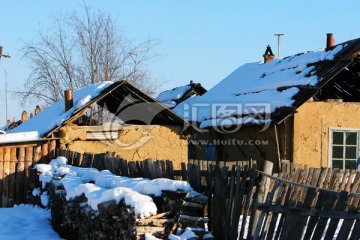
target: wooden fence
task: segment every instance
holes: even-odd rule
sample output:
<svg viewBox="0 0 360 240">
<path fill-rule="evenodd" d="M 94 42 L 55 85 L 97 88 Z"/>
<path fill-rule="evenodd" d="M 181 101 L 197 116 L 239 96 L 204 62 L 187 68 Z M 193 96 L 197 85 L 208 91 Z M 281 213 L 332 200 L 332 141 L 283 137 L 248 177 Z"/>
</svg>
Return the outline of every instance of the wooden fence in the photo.
<svg viewBox="0 0 360 240">
<path fill-rule="evenodd" d="M 56 140 L 46 140 L 44 141 L 40 141 L 25 145 L 3 146 L 0 147 L 0 207 L 10 207 L 16 204 L 24 203 L 26 200 L 29 193 L 33 188 L 32 183 L 32 168 L 35 164 L 47 162 L 55 156 Z"/>
<path fill-rule="evenodd" d="M 207 213 L 209 220 L 208 226 L 217 239 L 319 239 L 323 236 L 327 239 L 332 239 L 338 225 L 342 221 L 338 239 L 360 239 L 360 215 L 358 211 L 360 200 L 360 173 L 354 171 L 333 169 L 315 169 L 304 166 L 290 165 L 284 165 L 283 171 L 275 176 L 269 170 L 270 163 L 265 161 L 239 161 L 235 163 L 219 165 L 207 161 L 191 160 L 188 164 L 182 163 L 182 170 L 174 170 L 170 160 L 163 161 L 148 159 L 144 161 L 133 162 L 125 160 L 112 154 L 81 154 L 65 150 L 55 149 L 54 142 L 49 141 L 35 146 L 21 146 L 6 148 L 0 148 L 0 189 L 1 203 L 3 207 L 13 206 L 11 204 L 26 202 L 26 197 L 32 189 L 31 167 L 36 163 L 47 162 L 57 156 L 64 156 L 68 158 L 68 163 L 76 166 L 96 168 L 100 170 L 107 169 L 118 175 L 133 177 L 146 177 L 152 179 L 163 177 L 173 179 L 187 180 L 195 190 L 205 193 L 208 197 L 208 204 Z"/>
</svg>

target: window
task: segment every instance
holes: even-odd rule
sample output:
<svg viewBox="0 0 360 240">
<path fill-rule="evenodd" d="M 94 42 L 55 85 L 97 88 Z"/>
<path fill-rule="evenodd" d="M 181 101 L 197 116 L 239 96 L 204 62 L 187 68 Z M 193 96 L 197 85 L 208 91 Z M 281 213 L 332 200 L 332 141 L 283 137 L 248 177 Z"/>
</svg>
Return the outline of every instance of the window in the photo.
<svg viewBox="0 0 360 240">
<path fill-rule="evenodd" d="M 207 144 L 209 145 L 206 145 L 206 160 L 209 160 L 214 161 L 215 159 L 215 154 L 216 150 L 215 145 L 211 144 Z"/>
<path fill-rule="evenodd" d="M 332 129 L 330 138 L 331 148 L 330 156 L 329 156 L 331 163 L 330 163 L 333 168 L 346 169 L 357 169 L 357 165 L 358 165 L 357 161 L 359 157 L 359 131 L 355 130 L 342 130 Z"/>
</svg>

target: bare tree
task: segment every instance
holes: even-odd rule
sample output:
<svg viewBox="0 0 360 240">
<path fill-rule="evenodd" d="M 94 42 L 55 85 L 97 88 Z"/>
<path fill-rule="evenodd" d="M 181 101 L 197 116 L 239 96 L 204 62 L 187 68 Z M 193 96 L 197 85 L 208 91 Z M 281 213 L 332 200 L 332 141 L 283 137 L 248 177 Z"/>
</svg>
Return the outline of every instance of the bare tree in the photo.
<svg viewBox="0 0 360 240">
<path fill-rule="evenodd" d="M 103 81 L 113 81 L 126 80 L 148 93 L 153 94 L 157 86 L 154 82 L 149 80 L 149 76 L 146 70 L 147 64 L 155 55 L 153 51 L 158 42 L 154 40 L 148 40 L 141 42 L 131 41 L 121 34 L 112 17 L 100 10 L 96 11 L 84 4 L 82 14 L 76 12 L 69 14 L 51 17 L 52 25 L 46 32 L 40 31 L 38 40 L 25 42 L 23 47 L 24 57 L 28 62 L 32 72 L 24 85 L 24 89 L 16 93 L 22 98 L 23 104 L 34 100 L 46 106 L 60 99 L 63 95 L 63 90 L 71 88 L 80 88 L 92 83 Z"/>
</svg>

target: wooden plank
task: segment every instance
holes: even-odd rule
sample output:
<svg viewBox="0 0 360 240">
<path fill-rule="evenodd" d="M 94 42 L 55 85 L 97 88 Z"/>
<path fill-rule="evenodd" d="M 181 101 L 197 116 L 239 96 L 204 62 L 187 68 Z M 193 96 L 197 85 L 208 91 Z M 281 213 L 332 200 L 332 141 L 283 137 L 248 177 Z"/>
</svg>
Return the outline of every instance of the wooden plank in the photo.
<svg viewBox="0 0 360 240">
<path fill-rule="evenodd" d="M 310 183 L 308 184 L 311 186 L 312 186 L 316 187 L 319 180 L 320 175 L 321 171 L 321 169 L 319 168 L 315 168 L 317 169 L 313 169 L 313 175 Z"/>
<path fill-rule="evenodd" d="M 30 191 L 31 173 L 31 168 L 33 160 L 33 147 L 26 147 L 25 150 L 25 159 L 24 178 L 24 200 L 26 201 L 27 199 L 28 191 Z"/>
<path fill-rule="evenodd" d="M 251 234 L 251 239 L 252 237 L 253 239 L 256 228 L 257 223 L 260 216 L 261 212 L 256 210 L 257 204 L 264 203 L 266 199 L 267 195 L 269 180 L 265 175 L 261 175 L 261 177 L 259 183 L 258 183 L 256 192 L 255 192 L 252 215 L 249 224 L 249 231 Z M 264 173 L 271 175 L 273 170 L 273 162 L 268 161 L 264 161 L 262 166 L 261 168 Z"/>
<path fill-rule="evenodd" d="M 42 153 L 42 146 L 36 146 L 35 148 L 34 146 L 33 152 L 32 163 L 35 164 L 39 163 L 41 161 Z"/>
<path fill-rule="evenodd" d="M 3 178 L 3 183 L 2 202 L 2 207 L 9 207 L 9 183 L 10 165 L 10 157 L 11 149 L 9 148 L 5 148 L 4 151 L 4 159 Z"/>
<path fill-rule="evenodd" d="M 277 231 L 275 235 L 275 239 L 278 239 L 280 236 L 280 239 L 284 239 L 287 236 L 289 227 L 289 221 L 285 221 L 286 217 L 287 218 L 286 214 L 282 214 L 280 218 L 279 226 Z M 294 206 L 296 202 L 291 199 L 292 194 L 296 185 L 294 184 L 292 185 L 290 185 L 285 188 L 284 198 L 282 200 L 284 206 Z M 290 184 L 292 182 L 297 182 L 297 181 L 299 177 L 300 171 L 293 172 L 292 170 L 292 174 L 289 177 Z"/>
<path fill-rule="evenodd" d="M 270 221 L 268 221 L 271 216 L 271 212 L 268 212 L 262 211 L 258 221 L 254 235 L 255 238 L 259 239 L 259 237 L 261 237 L 260 239 L 265 239 L 266 234 L 268 230 L 268 227 L 270 223 Z M 280 185 L 280 181 L 276 181 L 273 186 L 272 191 L 268 194 L 267 199 L 265 203 L 270 204 L 271 204 L 272 201 L 276 200 L 276 193 Z"/>
<path fill-rule="evenodd" d="M 207 203 L 208 211 L 209 222 L 208 226 L 210 231 L 212 231 L 214 228 L 213 205 L 214 205 L 213 201 L 214 201 L 213 195 L 214 187 L 214 167 L 213 165 L 209 165 L 209 167 L 207 171 L 206 180 L 206 190 L 208 194 L 208 205 Z"/>
<path fill-rule="evenodd" d="M 168 160 L 166 160 L 166 172 L 167 178 L 171 179 L 175 179 L 174 176 L 174 170 L 172 161 Z"/>
<path fill-rule="evenodd" d="M 238 166 L 236 168 L 235 190 L 235 194 L 233 204 L 234 202 L 234 208 L 232 212 L 232 219 L 231 228 L 230 239 L 238 239 L 238 233 L 239 220 L 241 213 L 242 206 L 244 193 L 245 192 L 245 188 L 243 179 L 241 177 L 242 173 L 241 168 L 242 167 Z"/>
<path fill-rule="evenodd" d="M 187 172 L 186 165 L 183 161 L 181 164 L 181 169 L 182 181 L 186 181 L 188 180 L 187 176 Z"/>
<path fill-rule="evenodd" d="M 340 193 L 338 199 L 335 206 L 334 205 L 334 210 L 338 211 L 342 211 L 345 210 L 348 197 L 348 192 L 343 191 L 341 192 Z M 339 219 L 332 218 L 328 226 L 324 240 L 332 240 L 333 238 L 339 222 Z"/>
<path fill-rule="evenodd" d="M 231 226 L 231 213 L 233 210 L 234 191 L 234 187 L 235 183 L 234 184 L 236 172 L 235 171 L 235 166 L 233 165 L 231 169 L 230 176 L 230 182 L 228 199 L 226 203 L 226 210 L 225 215 L 226 213 L 225 220 L 225 227 L 224 232 L 225 234 L 224 239 L 226 240 L 230 239 L 230 235 L 231 229 L 233 226 Z"/>
<path fill-rule="evenodd" d="M 352 191 L 351 190 L 351 188 L 353 181 L 354 180 L 355 180 L 356 173 L 356 169 L 355 171 L 354 169 L 350 171 L 350 176 L 349 174 L 348 180 L 345 186 L 345 189 L 344 190 L 348 192 Z"/>
<path fill-rule="evenodd" d="M 289 234 L 292 218 L 293 217 L 289 214 L 282 214 L 280 221 L 281 231 L 277 230 L 279 231 L 276 235 L 276 238 L 280 237 L 278 238 L 281 240 L 287 239 L 287 237 Z M 296 188 L 295 186 L 290 185 L 289 187 L 288 185 L 286 197 L 284 202 L 284 206 L 289 207 L 295 207 L 296 205 L 296 200 L 295 202 L 292 198 L 294 192 Z"/>
<path fill-rule="evenodd" d="M 73 165 L 76 166 L 80 166 L 80 165 L 82 162 L 83 154 L 76 152 L 74 152 L 73 157 Z M 93 165 L 89 166 L 92 167 L 92 166 Z"/>
<path fill-rule="evenodd" d="M 307 220 L 307 216 L 302 216 L 295 215 L 292 219 L 289 233 L 288 238 L 291 239 L 302 239 L 303 234 L 306 227 Z M 306 192 L 306 197 L 305 195 L 304 203 L 297 207 L 301 207 L 301 208 L 310 210 L 312 206 L 317 193 L 317 192 L 316 188 L 308 188 Z"/>
<path fill-rule="evenodd" d="M 315 216 L 309 218 L 306 231 L 304 235 L 304 240 L 307 240 L 311 238 L 313 231 L 319 219 L 319 217 Z M 320 190 L 318 196 L 317 201 L 316 199 L 315 209 L 319 210 L 323 208 L 322 207 L 325 201 L 326 197 L 326 191 L 322 190 Z"/>
<path fill-rule="evenodd" d="M 8 202 L 9 200 L 9 205 L 11 208 L 15 204 L 16 188 L 16 173 L 17 155 L 17 149 L 15 148 L 11 148 L 10 153 L 10 161 L 9 165 L 10 165 L 9 171 L 10 169 L 9 176 L 9 197 Z"/>
<path fill-rule="evenodd" d="M 0 207 L 2 207 L 2 201 L 3 185 L 3 177 L 4 161 L 4 149 L 2 148 L 0 148 Z"/>
<path fill-rule="evenodd" d="M 316 182 L 316 187 L 324 188 L 324 184 L 327 174 L 329 170 L 328 168 L 321 168 L 321 170 L 319 178 L 317 184 Z"/>
<path fill-rule="evenodd" d="M 44 143 L 41 147 L 41 163 L 49 163 L 49 158 L 48 143 Z"/>
<path fill-rule="evenodd" d="M 20 147 L 18 151 L 19 151 L 18 156 L 18 161 L 16 173 L 16 197 L 15 201 L 17 205 L 18 204 L 24 203 L 24 180 L 25 172 L 24 174 L 25 168 L 25 149 L 24 147 Z"/>
<path fill-rule="evenodd" d="M 341 181 L 340 185 L 338 189 L 340 191 L 344 191 L 349 179 L 350 175 L 350 170 L 348 169 L 346 169 L 343 175 L 343 177 Z"/>
<path fill-rule="evenodd" d="M 269 240 L 273 239 L 276 228 L 277 220 L 279 216 L 279 213 L 273 211 L 270 222 L 268 225 L 268 227 L 266 239 Z M 275 205 L 281 205 L 282 200 L 283 196 L 285 193 L 286 186 L 285 185 L 283 182 L 279 181 L 280 183 L 279 187 L 277 190 L 273 189 L 275 190 L 274 197 L 275 201 Z"/>
<path fill-rule="evenodd" d="M 329 209 L 331 210 L 313 209 L 307 209 L 295 206 L 291 207 L 287 206 L 277 205 L 268 204 L 264 203 L 266 204 L 259 204 L 258 209 L 265 212 L 269 212 L 285 214 L 301 216 L 308 217 L 313 217 L 326 218 L 339 219 L 360 220 L 360 214 L 356 212 L 339 210 Z"/>
<path fill-rule="evenodd" d="M 227 180 L 227 176 L 228 168 L 226 167 L 221 168 L 217 165 L 215 168 L 215 177 L 214 190 L 213 194 L 214 196 L 213 208 L 214 214 L 213 216 L 214 226 L 218 226 L 217 228 L 213 229 L 214 236 L 218 239 L 220 239 L 224 236 L 225 232 L 224 227 L 224 211 L 226 202 Z M 226 182 L 225 179 L 225 175 L 226 177 Z"/>
<path fill-rule="evenodd" d="M 322 236 L 324 232 L 328 219 L 329 218 L 320 218 L 314 231 L 313 239 L 321 239 Z M 334 205 L 336 201 L 338 194 L 339 193 L 326 191 L 326 197 L 323 208 L 325 210 L 331 210 Z"/>
<path fill-rule="evenodd" d="M 332 190 L 337 191 L 339 187 L 340 179 L 342 178 L 343 170 L 341 169 L 342 170 L 337 169 L 333 169 L 332 176 L 330 182 L 329 187 L 328 189 Z"/>
<path fill-rule="evenodd" d="M 48 148 L 49 156 L 49 160 L 55 159 L 55 154 L 56 144 L 56 140 L 52 140 L 48 142 Z"/>
<path fill-rule="evenodd" d="M 243 210 L 243 218 L 242 227 L 240 233 L 240 238 L 244 239 L 246 222 L 246 219 L 249 214 L 251 205 L 252 205 L 253 189 L 255 188 L 256 180 L 256 166 L 252 166 L 251 168 L 248 166 L 246 166 L 248 170 L 246 171 L 248 180 L 248 187 L 246 196 L 245 200 L 245 204 Z M 249 233 L 248 231 L 248 236 L 251 236 L 251 232 Z"/>
<path fill-rule="evenodd" d="M 357 220 L 354 225 L 353 230 L 351 233 L 350 238 L 348 239 L 353 240 L 359 240 L 360 238 L 360 220 Z"/>
</svg>

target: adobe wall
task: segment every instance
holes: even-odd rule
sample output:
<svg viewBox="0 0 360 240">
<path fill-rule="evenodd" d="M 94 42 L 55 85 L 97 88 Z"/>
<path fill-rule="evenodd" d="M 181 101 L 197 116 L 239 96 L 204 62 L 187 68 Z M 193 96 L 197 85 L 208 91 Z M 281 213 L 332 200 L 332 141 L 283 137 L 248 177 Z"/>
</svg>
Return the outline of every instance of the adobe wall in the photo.
<svg viewBox="0 0 360 240">
<path fill-rule="evenodd" d="M 293 163 L 306 164 L 310 167 L 328 167 L 329 141 L 329 128 L 353 128 L 360 129 L 360 103 L 342 102 L 314 102 L 308 102 L 302 105 L 294 116 L 294 132 L 293 155 Z"/>
<path fill-rule="evenodd" d="M 187 162 L 188 158 L 188 146 L 187 139 L 179 135 L 179 129 L 177 127 L 167 126 L 168 127 L 151 125 L 153 126 L 132 125 L 124 128 L 118 139 L 114 141 L 100 140 L 86 140 L 86 132 L 83 127 L 81 130 L 76 127 L 66 126 L 60 130 L 61 139 L 60 140 L 60 147 L 81 153 L 91 153 L 95 154 L 109 152 L 114 152 L 123 158 L 127 160 L 141 161 L 145 159 L 150 158 L 161 160 L 172 160 L 174 165 L 174 169 L 181 169 L 181 162 Z"/>
</svg>

